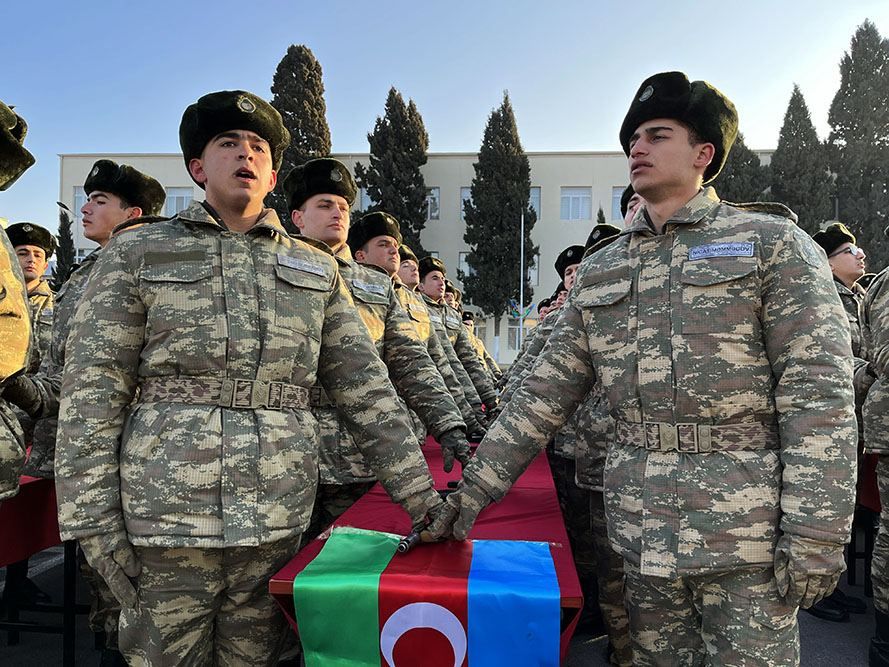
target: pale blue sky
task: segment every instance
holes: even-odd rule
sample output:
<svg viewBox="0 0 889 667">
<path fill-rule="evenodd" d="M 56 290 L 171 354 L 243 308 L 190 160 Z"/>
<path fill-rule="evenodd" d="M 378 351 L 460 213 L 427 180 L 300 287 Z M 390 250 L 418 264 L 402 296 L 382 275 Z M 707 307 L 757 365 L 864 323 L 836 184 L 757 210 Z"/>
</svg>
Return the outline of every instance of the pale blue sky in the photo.
<svg viewBox="0 0 889 667">
<path fill-rule="evenodd" d="M 870 17 L 884 36 L 889 36 L 888 0 L 747 1 L 742 3 L 573 1 L 569 2 L 494 1 L 262 2 L 117 1 L 45 2 L 37 0 L 4 6 L 6 66 L 0 79 L 0 99 L 16 106 L 30 126 L 26 144 L 39 161 L 8 191 L 0 194 L 0 216 L 14 221 L 27 219 L 56 228 L 60 153 L 178 152 L 178 125 L 183 109 L 205 92 L 240 87 L 270 98 L 269 86 L 277 64 L 291 42 L 310 46 L 322 65 L 334 152 L 366 152 L 366 138 L 392 84 L 416 102 L 427 124 L 431 151 L 477 151 L 489 112 L 509 89 L 525 150 L 618 150 L 617 131 L 631 96 L 643 78 L 659 70 L 678 69 L 716 84 L 737 104 L 742 130 L 752 148 L 774 148 L 793 82 L 800 84 L 820 134 L 826 137 L 828 107 L 839 83 L 838 64 L 856 27 Z"/>
</svg>

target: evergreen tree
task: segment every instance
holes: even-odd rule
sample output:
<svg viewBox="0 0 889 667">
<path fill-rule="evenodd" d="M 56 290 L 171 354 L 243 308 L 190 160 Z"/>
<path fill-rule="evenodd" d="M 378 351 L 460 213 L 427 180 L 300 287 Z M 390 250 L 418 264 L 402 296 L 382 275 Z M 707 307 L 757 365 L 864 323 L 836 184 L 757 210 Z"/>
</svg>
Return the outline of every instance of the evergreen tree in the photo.
<svg viewBox="0 0 889 667">
<path fill-rule="evenodd" d="M 828 141 L 831 168 L 836 174 L 835 194 L 838 218 L 849 226 L 868 255 L 868 264 L 877 271 L 889 264 L 889 244 L 882 231 L 889 223 L 889 108 L 889 43 L 882 38 L 872 22 L 866 21 L 855 31 L 850 48 L 840 61 L 841 83 L 829 110 L 830 135 Z"/>
<path fill-rule="evenodd" d="M 427 254 L 420 240 L 421 233 L 427 221 L 426 184 L 420 168 L 427 163 L 428 136 L 420 113 L 412 100 L 406 105 L 401 94 L 393 86 L 389 91 L 383 116 L 377 118 L 372 132 L 367 135 L 370 148 L 369 167 L 357 163 L 355 169 L 356 180 L 359 186 L 365 188 L 373 204 L 367 211 L 385 211 L 399 220 L 404 241 L 420 258 Z"/>
<path fill-rule="evenodd" d="M 75 267 L 76 254 L 72 232 L 73 219 L 67 206 L 60 202 L 57 202 L 59 206 L 59 220 L 58 243 L 55 266 L 52 272 L 51 288 L 57 292 L 68 278 Z"/>
<path fill-rule="evenodd" d="M 722 200 L 730 202 L 744 202 L 761 201 L 769 184 L 768 171 L 762 166 L 758 156 L 746 146 L 743 135 L 739 132 L 736 140 L 729 153 L 728 158 L 719 176 L 711 183 Z"/>
<path fill-rule="evenodd" d="M 524 255 L 525 277 L 524 296 L 528 303 L 534 295 L 528 280 L 528 267 L 532 267 L 538 248 L 531 241 L 531 231 L 536 221 L 536 214 L 529 205 L 530 187 L 530 165 L 521 145 L 515 117 L 508 93 L 504 93 L 503 102 L 489 117 L 477 160 L 474 164 L 475 176 L 471 184 L 471 200 L 464 202 L 466 229 L 463 240 L 469 245 L 468 263 L 474 272 L 468 275 L 458 272 L 467 300 L 495 317 L 495 336 L 499 336 L 500 317 L 507 311 L 511 299 L 519 299 L 519 288 L 512 267 L 518 268 L 520 260 L 520 223 L 524 215 Z"/>
<path fill-rule="evenodd" d="M 596 224 L 598 225 L 607 223 L 605 216 L 604 211 L 601 205 L 599 205 L 596 218 Z"/>
<path fill-rule="evenodd" d="M 277 67 L 271 88 L 273 96 L 271 103 L 280 113 L 284 123 L 291 135 L 291 143 L 284 153 L 281 167 L 278 174 L 278 186 L 266 199 L 266 205 L 275 208 L 288 231 L 294 231 L 282 187 L 284 179 L 291 169 L 310 159 L 329 155 L 331 148 L 330 130 L 327 124 L 322 69 L 310 49 L 303 45 L 291 45 Z"/>
<path fill-rule="evenodd" d="M 771 161 L 771 199 L 786 205 L 798 215 L 800 227 L 812 235 L 821 228 L 824 221 L 832 217 L 833 210 L 831 198 L 832 182 L 825 146 L 820 142 L 803 96 L 798 86 L 794 86 L 779 136 L 778 144 Z"/>
</svg>

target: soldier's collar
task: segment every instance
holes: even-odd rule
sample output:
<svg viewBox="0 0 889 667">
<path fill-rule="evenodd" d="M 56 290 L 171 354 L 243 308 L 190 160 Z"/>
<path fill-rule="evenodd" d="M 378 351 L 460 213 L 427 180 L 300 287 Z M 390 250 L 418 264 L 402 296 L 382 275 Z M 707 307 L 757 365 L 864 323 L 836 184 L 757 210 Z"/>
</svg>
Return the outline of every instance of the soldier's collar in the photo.
<svg viewBox="0 0 889 667">
<path fill-rule="evenodd" d="M 376 265 L 367 263 L 357 262 L 361 267 L 380 273 L 386 277 L 391 279 L 392 278 L 386 270 Z"/>
<path fill-rule="evenodd" d="M 176 216 L 185 221 L 213 226 L 225 230 L 229 229 L 218 213 L 206 200 L 201 202 L 193 202 Z M 267 230 L 289 239 L 288 234 L 281 223 L 276 212 L 272 208 L 263 210 L 255 224 L 247 233 L 257 230 Z"/>
<path fill-rule="evenodd" d="M 34 290 L 30 291 L 28 294 L 29 297 L 36 296 L 52 296 L 52 291 L 46 278 L 41 278 Z"/>
<path fill-rule="evenodd" d="M 351 253 L 351 251 L 348 245 L 344 243 L 337 251 L 333 252 L 335 259 L 341 264 L 350 266 L 353 265 L 357 265 Z"/>
<path fill-rule="evenodd" d="M 664 230 L 670 225 L 688 225 L 698 223 L 711 212 L 721 202 L 714 188 L 708 186 L 702 189 L 690 200 L 673 214 L 664 224 Z M 640 207 L 637 211 L 629 226 L 621 232 L 621 235 L 647 231 L 654 232 L 654 227 L 644 207 Z"/>
</svg>

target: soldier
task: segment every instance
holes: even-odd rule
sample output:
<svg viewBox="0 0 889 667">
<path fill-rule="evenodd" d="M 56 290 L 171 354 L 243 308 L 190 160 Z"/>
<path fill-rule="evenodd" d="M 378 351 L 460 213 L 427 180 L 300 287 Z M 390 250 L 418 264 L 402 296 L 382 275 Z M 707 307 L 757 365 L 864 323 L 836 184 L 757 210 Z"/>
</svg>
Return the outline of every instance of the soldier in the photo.
<svg viewBox="0 0 889 667">
<path fill-rule="evenodd" d="M 445 302 L 446 282 L 446 274 L 445 265 L 438 258 L 428 257 L 420 261 L 420 281 L 419 290 L 423 295 L 430 313 L 440 318 L 446 328 L 448 337 L 459 359 L 485 407 L 486 415 L 494 415 L 497 404 L 497 393 L 473 349 L 465 328 L 462 324 L 459 313 Z"/>
<path fill-rule="evenodd" d="M 484 364 L 495 387 L 502 377 L 502 372 L 497 363 L 487 350 L 484 343 L 475 333 L 475 315 L 470 311 L 463 311 L 461 315 L 462 322 L 467 328 L 470 340 L 480 359 Z"/>
<path fill-rule="evenodd" d="M 634 188 L 647 202 L 617 241 L 582 262 L 573 292 L 531 374 L 507 406 L 464 472 L 462 489 L 448 497 L 453 535 L 463 539 L 482 508 L 498 499 L 599 380 L 616 426 L 603 476 L 609 540 L 623 556 L 634 659 L 640 664 L 724 664 L 796 665 L 799 660 L 797 607 L 808 607 L 832 591 L 844 567 L 843 546 L 848 539 L 854 502 L 856 440 L 847 323 L 821 249 L 792 222 L 794 216 L 781 205 L 735 205 L 721 202 L 712 188 L 701 188 L 719 173 L 737 132 L 737 114 L 729 99 L 709 84 L 672 71 L 650 77 L 639 87 L 619 133 Z M 442 514 L 424 537 L 433 539 L 449 531 L 447 512 Z"/>
<path fill-rule="evenodd" d="M 343 163 L 330 158 L 319 158 L 297 167 L 286 177 L 284 184 L 293 223 L 304 237 L 318 241 L 333 252 L 340 275 L 347 286 L 378 354 L 388 368 L 387 376 L 441 444 L 447 457 L 466 448 L 465 425 L 438 372 L 394 293 L 394 287 L 388 274 L 377 269 L 358 265 L 354 260 L 347 242 L 350 226 L 350 208 L 358 191 L 351 174 Z M 350 440 L 335 401 L 326 400 L 314 410 L 322 427 L 320 483 L 309 539 L 340 516 L 375 483 L 376 478 L 355 443 Z M 387 245 L 395 256 L 389 258 L 393 273 L 397 265 L 397 249 L 401 239 L 393 217 L 380 222 L 378 213 L 366 228 L 383 229 L 399 237 Z"/>
<path fill-rule="evenodd" d="M 622 195 L 620 205 L 620 209 L 625 228 L 631 224 L 636 212 L 640 206 L 645 204 L 641 197 L 633 188 L 632 183 L 625 188 Z"/>
<path fill-rule="evenodd" d="M 276 109 L 257 96 L 240 90 L 207 94 L 185 110 L 178 132 L 186 166 L 206 195 L 173 218 L 121 234 L 102 250 L 74 316 L 63 377 L 56 473 L 60 531 L 63 539 L 75 539 L 121 603 L 120 648 L 130 664 L 272 664 L 285 637 L 283 618 L 267 591 L 267 579 L 294 554 L 314 503 L 318 465 L 317 425 L 309 409 L 310 389 L 318 379 L 340 407 L 349 427 L 390 494 L 403 505 L 416 525 L 441 504 L 385 373 L 329 254 L 288 236 L 273 210 L 263 208 L 263 199 L 273 188 L 289 136 Z"/>
<path fill-rule="evenodd" d="M 10 378 L 28 367 L 31 347 L 31 329 L 27 295 L 24 278 L 19 263 L 15 258 L 15 252 L 4 229 L 0 235 L 0 340 L 4 341 L 0 347 L 0 388 L 4 387 Z M 28 129 L 26 122 L 4 103 L 0 101 L 0 191 L 8 189 L 34 162 L 34 158 L 22 144 Z M 5 398 L 0 397 L 0 501 L 13 496 L 18 492 L 19 478 L 25 458 L 24 434 L 12 408 Z"/>
<path fill-rule="evenodd" d="M 12 225 L 7 229 L 7 234 L 15 250 L 24 277 L 30 305 L 33 343 L 31 362 L 28 372 L 35 372 L 39 366 L 41 358 L 48 352 L 50 342 L 53 311 L 53 293 L 45 276 L 51 258 L 57 246 L 56 238 L 47 229 L 35 224 L 26 222 Z"/>
</svg>

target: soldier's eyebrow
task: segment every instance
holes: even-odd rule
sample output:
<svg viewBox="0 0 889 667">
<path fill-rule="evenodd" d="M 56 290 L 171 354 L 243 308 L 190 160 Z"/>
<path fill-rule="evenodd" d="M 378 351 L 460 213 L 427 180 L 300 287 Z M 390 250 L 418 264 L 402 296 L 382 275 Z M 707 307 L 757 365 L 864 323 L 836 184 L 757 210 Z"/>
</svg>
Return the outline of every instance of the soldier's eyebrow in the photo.
<svg viewBox="0 0 889 667">
<path fill-rule="evenodd" d="M 216 141 L 223 138 L 230 139 L 239 140 L 241 137 L 239 133 L 234 131 L 229 131 L 227 132 L 223 132 L 215 136 L 212 141 Z"/>
</svg>

